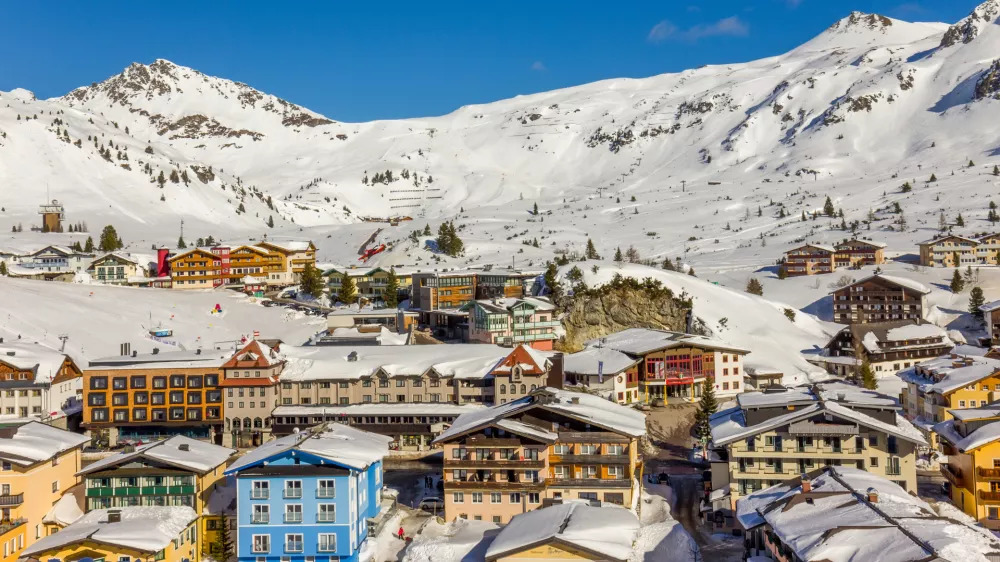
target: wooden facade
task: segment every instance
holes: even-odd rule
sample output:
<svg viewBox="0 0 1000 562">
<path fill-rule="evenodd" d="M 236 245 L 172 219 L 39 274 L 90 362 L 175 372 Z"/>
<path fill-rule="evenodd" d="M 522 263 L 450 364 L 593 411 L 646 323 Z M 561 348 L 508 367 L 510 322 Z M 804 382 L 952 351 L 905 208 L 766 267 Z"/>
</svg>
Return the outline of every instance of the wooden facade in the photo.
<svg viewBox="0 0 1000 562">
<path fill-rule="evenodd" d="M 980 258 L 977 250 L 980 245 L 980 240 L 953 235 L 949 235 L 918 244 L 921 265 L 929 267 L 964 267 L 970 265 L 978 265 L 982 264 L 997 265 L 997 254 L 995 250 L 986 253 Z M 994 240 L 995 236 L 991 235 L 983 238 Z"/>
<path fill-rule="evenodd" d="M 876 275 L 838 289 L 833 292 L 834 322 L 847 324 L 896 321 L 901 320 L 922 320 L 925 307 L 925 297 L 930 292 L 915 285 L 905 285 L 888 278 Z"/>
<path fill-rule="evenodd" d="M 786 251 L 783 267 L 786 273 L 790 276 L 813 275 L 833 272 L 836 268 L 834 256 L 835 250 L 830 247 L 808 244 Z"/>
<path fill-rule="evenodd" d="M 220 257 L 206 249 L 197 248 L 180 254 L 169 259 L 172 288 L 185 290 L 192 289 L 203 289 L 216 287 L 223 284 L 222 263 Z"/>
<path fill-rule="evenodd" d="M 835 266 L 838 268 L 857 268 L 863 266 L 871 266 L 880 265 L 885 262 L 884 252 L 885 244 L 861 239 L 855 239 L 846 241 L 835 246 Z"/>
</svg>

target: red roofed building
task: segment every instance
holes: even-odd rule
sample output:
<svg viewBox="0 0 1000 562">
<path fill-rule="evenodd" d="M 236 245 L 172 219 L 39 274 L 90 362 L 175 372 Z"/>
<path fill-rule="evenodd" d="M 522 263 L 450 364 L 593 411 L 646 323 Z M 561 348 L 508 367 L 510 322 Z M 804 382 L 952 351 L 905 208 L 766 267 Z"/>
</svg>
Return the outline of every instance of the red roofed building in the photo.
<svg viewBox="0 0 1000 562">
<path fill-rule="evenodd" d="M 562 354 L 543 351 L 521 344 L 491 370 L 494 380 L 494 404 L 503 404 L 524 397 L 536 389 L 544 387 L 563 388 Z"/>
<path fill-rule="evenodd" d="M 259 340 L 254 339 L 249 342 L 222 366 L 224 377 L 220 385 L 224 393 L 224 432 L 230 435 L 231 447 L 256 447 L 271 438 L 271 413 L 278 404 L 278 381 L 285 364 L 277 343 L 270 347 Z"/>
</svg>

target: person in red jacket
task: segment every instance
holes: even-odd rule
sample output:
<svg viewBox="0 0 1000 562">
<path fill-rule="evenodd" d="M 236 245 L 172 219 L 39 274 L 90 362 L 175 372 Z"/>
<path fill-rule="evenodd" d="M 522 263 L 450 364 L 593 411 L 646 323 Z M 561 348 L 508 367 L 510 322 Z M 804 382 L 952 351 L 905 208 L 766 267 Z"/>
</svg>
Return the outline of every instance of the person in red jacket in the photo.
<svg viewBox="0 0 1000 562">
<path fill-rule="evenodd" d="M 401 540 L 405 539 L 404 538 L 404 530 L 401 526 L 398 531 L 398 538 Z"/>
</svg>

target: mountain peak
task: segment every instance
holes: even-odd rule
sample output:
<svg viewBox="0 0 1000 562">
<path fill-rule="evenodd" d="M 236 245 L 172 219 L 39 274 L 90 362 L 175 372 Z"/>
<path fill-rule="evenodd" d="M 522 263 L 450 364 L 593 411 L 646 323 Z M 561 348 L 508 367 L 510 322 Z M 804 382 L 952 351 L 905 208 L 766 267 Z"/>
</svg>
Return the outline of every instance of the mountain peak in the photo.
<svg viewBox="0 0 1000 562">
<path fill-rule="evenodd" d="M 847 16 L 835 23 L 830 28 L 831 31 L 863 30 L 880 31 L 883 33 L 893 25 L 893 20 L 887 17 L 878 14 L 853 11 Z"/>
<path fill-rule="evenodd" d="M 978 6 L 965 18 L 948 29 L 942 37 L 940 48 L 948 48 L 960 42 L 966 44 L 972 42 L 986 26 L 1000 15 L 1000 0 L 987 0 Z"/>
</svg>

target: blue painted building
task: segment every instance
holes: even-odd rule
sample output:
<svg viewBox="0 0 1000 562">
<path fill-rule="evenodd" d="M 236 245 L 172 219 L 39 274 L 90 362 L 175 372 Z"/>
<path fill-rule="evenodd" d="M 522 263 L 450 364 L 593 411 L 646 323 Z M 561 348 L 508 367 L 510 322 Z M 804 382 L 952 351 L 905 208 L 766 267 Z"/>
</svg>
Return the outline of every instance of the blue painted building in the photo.
<svg viewBox="0 0 1000 562">
<path fill-rule="evenodd" d="M 341 424 L 328 423 L 266 443 L 238 460 L 225 473 L 237 476 L 237 553 L 239 562 L 358 562 L 360 549 L 368 537 L 367 519 L 379 514 L 383 486 L 382 459 L 388 452 L 389 437 L 370 433 Z"/>
</svg>

